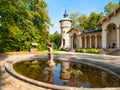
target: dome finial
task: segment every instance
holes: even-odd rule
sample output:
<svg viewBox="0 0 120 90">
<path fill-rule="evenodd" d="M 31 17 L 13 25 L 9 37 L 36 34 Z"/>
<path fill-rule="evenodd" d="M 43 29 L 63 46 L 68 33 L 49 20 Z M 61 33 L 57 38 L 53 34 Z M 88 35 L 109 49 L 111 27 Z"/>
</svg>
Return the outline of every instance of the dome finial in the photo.
<svg viewBox="0 0 120 90">
<path fill-rule="evenodd" d="M 68 15 L 66 9 L 66 5 L 65 7 L 64 18 L 68 18 Z"/>
</svg>

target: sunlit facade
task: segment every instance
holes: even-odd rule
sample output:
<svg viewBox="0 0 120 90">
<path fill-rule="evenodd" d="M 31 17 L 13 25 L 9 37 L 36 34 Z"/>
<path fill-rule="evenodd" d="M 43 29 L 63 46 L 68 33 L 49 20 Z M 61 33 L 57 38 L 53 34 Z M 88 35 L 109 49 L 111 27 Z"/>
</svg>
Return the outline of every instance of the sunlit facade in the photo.
<svg viewBox="0 0 120 90">
<path fill-rule="evenodd" d="M 67 38 L 69 41 L 64 42 L 70 45 L 69 46 L 65 46 L 70 49 L 75 48 L 73 49 L 80 48 L 120 48 L 120 6 L 111 13 L 107 16 L 102 19 L 99 24 L 103 25 L 102 26 L 102 29 L 96 30 L 86 30 L 74 28 L 70 28 L 70 27 L 65 31 L 67 31 L 67 35 L 69 36 L 69 38 L 67 37 Z M 62 34 L 61 32 L 62 36 L 66 35 L 62 32 Z M 64 26 L 67 24 L 61 26 L 67 27 L 68 26 Z M 71 25 L 71 20 L 70 23 Z M 62 39 L 63 41 L 63 36 Z"/>
</svg>

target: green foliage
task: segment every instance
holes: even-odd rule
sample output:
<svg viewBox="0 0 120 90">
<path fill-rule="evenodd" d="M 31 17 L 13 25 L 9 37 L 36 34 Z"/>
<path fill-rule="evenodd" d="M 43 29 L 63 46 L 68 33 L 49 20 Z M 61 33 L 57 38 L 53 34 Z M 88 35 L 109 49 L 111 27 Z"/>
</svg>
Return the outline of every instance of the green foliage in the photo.
<svg viewBox="0 0 120 90">
<path fill-rule="evenodd" d="M 38 50 L 40 51 L 47 50 L 47 48 L 46 44 L 42 43 L 44 44 L 39 44 L 37 47 Z"/>
<path fill-rule="evenodd" d="M 105 15 L 108 15 L 109 14 L 119 6 L 120 5 L 115 3 L 111 1 L 105 6 L 104 11 Z"/>
<path fill-rule="evenodd" d="M 76 76 L 79 75 L 83 75 L 82 71 L 80 70 L 70 69 L 68 72 L 72 75 Z"/>
<path fill-rule="evenodd" d="M 69 51 L 69 48 L 61 48 L 60 51 Z"/>
<path fill-rule="evenodd" d="M 27 61 L 24 61 L 25 66 L 26 65 L 30 65 L 31 63 L 32 62 L 25 60 Z"/>
<path fill-rule="evenodd" d="M 82 53 L 86 53 L 99 54 L 100 53 L 100 49 L 98 48 L 79 48 L 75 51 Z"/>
<path fill-rule="evenodd" d="M 81 15 L 78 19 L 79 23 L 78 28 L 81 27 L 79 28 L 87 29 L 88 23 L 87 25 L 88 21 L 88 16 L 85 14 Z"/>
<path fill-rule="evenodd" d="M 79 19 L 78 21 L 79 16 L 79 12 L 74 12 L 70 14 L 70 18 L 72 21 L 72 27 L 78 28 L 76 27 L 78 27 Z"/>
<path fill-rule="evenodd" d="M 101 27 L 102 26 L 97 23 L 102 19 L 103 15 L 102 11 L 101 13 L 99 13 L 91 12 L 89 16 L 88 16 L 85 14 L 80 15 L 78 12 L 75 12 L 71 13 L 70 17 L 72 21 L 73 21 L 72 26 L 76 28 L 81 28 L 87 30 L 91 30 L 100 29 Z M 107 15 L 117 8 L 117 7 L 120 5 L 115 3 L 111 1 L 105 6 L 104 10 L 104 14 Z"/>
<path fill-rule="evenodd" d="M 83 49 L 82 53 L 83 51 L 83 53 L 87 53 L 87 49 Z"/>
<path fill-rule="evenodd" d="M 102 19 L 103 15 L 103 13 L 98 13 L 98 14 L 94 12 L 91 12 L 89 16 L 88 16 L 85 14 L 79 15 L 79 13 L 72 13 L 70 17 L 73 22 L 73 23 L 72 27 L 73 26 L 76 28 L 80 28 L 88 30 L 93 30 L 102 28 L 100 27 L 102 26 L 98 25 L 98 22 Z"/>
<path fill-rule="evenodd" d="M 45 69 L 43 70 L 48 71 L 53 71 L 54 69 L 54 67 L 45 67 Z"/>
<path fill-rule="evenodd" d="M 53 42 L 54 44 L 54 49 L 59 49 L 61 42 L 61 36 L 57 31 L 52 35 L 50 37 L 50 42 Z"/>
<path fill-rule="evenodd" d="M 33 60 L 31 63 L 30 67 L 35 68 L 40 68 L 39 61 L 37 60 Z"/>
<path fill-rule="evenodd" d="M 97 23 L 102 19 L 103 15 L 103 13 L 98 13 L 98 14 L 94 12 L 91 12 L 88 18 L 87 24 L 85 28 L 85 29 L 90 30 L 100 29 L 101 27 L 102 26 Z"/>
<path fill-rule="evenodd" d="M 41 45 L 40 46 L 49 42 L 49 34 L 48 29 L 51 24 L 50 21 L 50 17 L 49 19 L 48 13 L 46 9 L 47 8 L 47 4 L 43 1 L 45 0 L 9 0 L 11 1 L 5 0 L 0 0 L 0 15 L 2 18 L 2 26 L 0 28 L 0 52 L 17 51 L 24 51 L 29 50 L 29 46 L 31 42 L 35 42 Z"/>
</svg>

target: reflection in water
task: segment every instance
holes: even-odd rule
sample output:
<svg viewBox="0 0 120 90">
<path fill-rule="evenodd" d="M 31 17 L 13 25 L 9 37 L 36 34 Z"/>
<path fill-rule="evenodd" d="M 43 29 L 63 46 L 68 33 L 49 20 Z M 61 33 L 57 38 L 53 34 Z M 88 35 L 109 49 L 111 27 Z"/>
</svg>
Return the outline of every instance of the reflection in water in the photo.
<svg viewBox="0 0 120 90">
<path fill-rule="evenodd" d="M 51 67 L 47 67 L 45 68 L 45 72 L 47 72 L 46 75 L 47 75 L 46 80 L 47 81 L 52 84 L 54 84 L 54 70 L 55 66 Z"/>
<path fill-rule="evenodd" d="M 71 76 L 69 72 L 68 71 L 70 67 L 70 62 L 62 62 L 61 65 L 60 77 L 61 81 L 63 78 L 63 82 L 65 83 L 66 86 L 66 81 L 71 78 Z"/>
<path fill-rule="evenodd" d="M 113 75 L 109 73 L 94 67 L 78 63 L 68 62 L 56 61 L 56 66 L 52 68 L 48 67 L 46 67 L 46 61 L 48 60 L 37 60 L 39 61 L 34 60 L 32 61 L 25 61 L 17 63 L 13 65 L 14 68 L 18 73 L 30 78 L 40 81 L 57 85 L 67 86 L 80 87 L 92 88 L 113 87 L 120 87 L 120 79 Z M 78 73 L 78 71 L 82 72 L 82 74 L 80 73 Z M 72 74 L 71 72 L 72 69 Z"/>
</svg>

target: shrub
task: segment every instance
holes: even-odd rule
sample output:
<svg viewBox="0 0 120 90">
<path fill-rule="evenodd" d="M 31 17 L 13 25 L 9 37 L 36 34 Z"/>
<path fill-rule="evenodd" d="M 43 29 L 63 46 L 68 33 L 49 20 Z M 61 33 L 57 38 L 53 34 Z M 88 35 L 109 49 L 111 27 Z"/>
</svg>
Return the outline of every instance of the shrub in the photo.
<svg viewBox="0 0 120 90">
<path fill-rule="evenodd" d="M 47 48 L 46 44 L 39 44 L 37 47 L 38 50 L 40 51 L 47 50 Z"/>
<path fill-rule="evenodd" d="M 89 53 L 98 54 L 100 50 L 101 49 L 95 48 L 86 48 L 88 49 L 84 48 L 79 48 L 75 51 L 82 53 Z"/>
<path fill-rule="evenodd" d="M 87 53 L 87 49 L 83 49 L 82 51 L 83 53 Z"/>
<path fill-rule="evenodd" d="M 100 53 L 100 49 L 95 49 L 95 53 L 98 54 Z"/>
<path fill-rule="evenodd" d="M 70 49 L 66 48 L 61 48 L 60 51 L 68 51 Z"/>
</svg>

